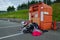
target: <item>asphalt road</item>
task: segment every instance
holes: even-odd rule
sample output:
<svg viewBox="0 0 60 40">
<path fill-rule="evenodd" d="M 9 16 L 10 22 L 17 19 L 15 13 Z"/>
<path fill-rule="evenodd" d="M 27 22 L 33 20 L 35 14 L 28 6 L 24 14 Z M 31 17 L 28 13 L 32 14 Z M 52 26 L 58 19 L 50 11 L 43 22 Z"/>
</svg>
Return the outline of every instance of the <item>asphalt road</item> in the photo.
<svg viewBox="0 0 60 40">
<path fill-rule="evenodd" d="M 40 36 L 35 37 L 30 34 L 23 34 L 23 33 L 19 31 L 19 29 L 21 26 L 21 24 L 19 23 L 6 21 L 0 20 L 0 40 L 60 40 L 60 30 L 56 31 L 51 31 L 51 30 L 48 32 L 44 33 Z"/>
</svg>

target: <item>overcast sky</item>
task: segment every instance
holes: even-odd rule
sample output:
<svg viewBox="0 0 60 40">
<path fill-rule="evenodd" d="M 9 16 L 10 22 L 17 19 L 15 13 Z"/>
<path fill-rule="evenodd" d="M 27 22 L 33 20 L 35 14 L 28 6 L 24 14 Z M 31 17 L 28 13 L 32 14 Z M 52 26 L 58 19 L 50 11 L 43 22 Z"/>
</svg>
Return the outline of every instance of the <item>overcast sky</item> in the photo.
<svg viewBox="0 0 60 40">
<path fill-rule="evenodd" d="M 26 3 L 29 1 L 27 0 L 0 0 L 0 12 L 2 10 L 6 10 L 8 6 L 12 6 L 12 5 L 16 8 L 19 4 Z M 32 0 L 28 0 L 30 1 Z M 54 0 L 52 0 L 52 1 L 53 1 Z"/>
</svg>

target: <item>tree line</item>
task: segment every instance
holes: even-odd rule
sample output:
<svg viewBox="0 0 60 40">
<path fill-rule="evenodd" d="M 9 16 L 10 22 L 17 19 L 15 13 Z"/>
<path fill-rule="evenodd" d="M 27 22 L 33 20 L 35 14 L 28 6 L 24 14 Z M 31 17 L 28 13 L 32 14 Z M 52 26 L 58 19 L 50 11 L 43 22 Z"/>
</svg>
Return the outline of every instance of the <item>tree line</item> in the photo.
<svg viewBox="0 0 60 40">
<path fill-rule="evenodd" d="M 17 10 L 26 9 L 28 9 L 31 4 L 35 4 L 40 2 L 42 1 L 38 1 L 32 0 L 30 3 L 28 0 L 28 3 L 24 3 L 20 5 L 17 6 Z M 8 13 L 10 11 L 15 11 L 15 10 L 14 6 L 9 6 L 7 9 Z M 46 4 L 51 5 L 52 4 L 51 0 L 46 0 L 48 1 L 44 0 L 44 3 L 48 3 Z M 60 2 L 58 0 L 55 2 Z"/>
<path fill-rule="evenodd" d="M 26 9 L 28 9 L 31 4 L 34 4 L 39 2 L 41 1 L 33 1 L 29 2 L 28 0 L 28 3 L 24 3 L 20 5 L 17 6 L 17 10 Z M 15 11 L 15 10 L 14 6 L 11 7 L 10 5 L 7 9 L 8 13 L 10 11 Z"/>
<path fill-rule="evenodd" d="M 56 0 L 55 3 L 60 3 L 60 0 Z"/>
</svg>

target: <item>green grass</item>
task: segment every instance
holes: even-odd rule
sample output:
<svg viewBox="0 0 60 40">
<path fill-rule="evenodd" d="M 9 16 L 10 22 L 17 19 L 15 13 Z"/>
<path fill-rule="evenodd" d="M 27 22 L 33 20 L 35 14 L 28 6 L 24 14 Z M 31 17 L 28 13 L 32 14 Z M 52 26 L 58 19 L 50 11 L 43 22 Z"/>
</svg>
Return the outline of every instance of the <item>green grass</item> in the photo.
<svg viewBox="0 0 60 40">
<path fill-rule="evenodd" d="M 24 19 L 28 19 L 28 9 L 23 9 L 25 10 L 20 10 L 12 12 L 7 12 L 3 14 L 0 14 L 0 18 L 15 18 Z"/>
<path fill-rule="evenodd" d="M 53 20 L 60 21 L 60 3 L 54 3 L 56 4 L 52 4 L 53 12 Z"/>
<path fill-rule="evenodd" d="M 3 14 L 0 14 L 0 18 L 15 18 L 24 19 L 28 19 L 29 18 L 28 15 L 29 10 L 27 9 L 23 9 L 25 10 L 21 10 L 12 12 L 7 12 Z M 53 9 L 53 20 L 60 21 L 60 3 L 55 3 L 51 5 Z"/>
</svg>

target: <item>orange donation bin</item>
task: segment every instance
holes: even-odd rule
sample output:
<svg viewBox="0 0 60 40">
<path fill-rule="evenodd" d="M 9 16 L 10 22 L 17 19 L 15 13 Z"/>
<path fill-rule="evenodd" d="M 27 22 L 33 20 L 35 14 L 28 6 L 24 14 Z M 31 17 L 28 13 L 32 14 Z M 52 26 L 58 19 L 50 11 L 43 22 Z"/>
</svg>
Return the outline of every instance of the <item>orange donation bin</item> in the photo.
<svg viewBox="0 0 60 40">
<path fill-rule="evenodd" d="M 42 3 L 37 3 L 39 4 L 34 4 L 29 7 L 29 18 L 30 22 L 31 20 L 36 23 L 38 24 L 39 28 L 43 30 L 47 30 L 51 29 L 52 25 L 52 7 L 51 7 L 46 4 Z"/>
</svg>

